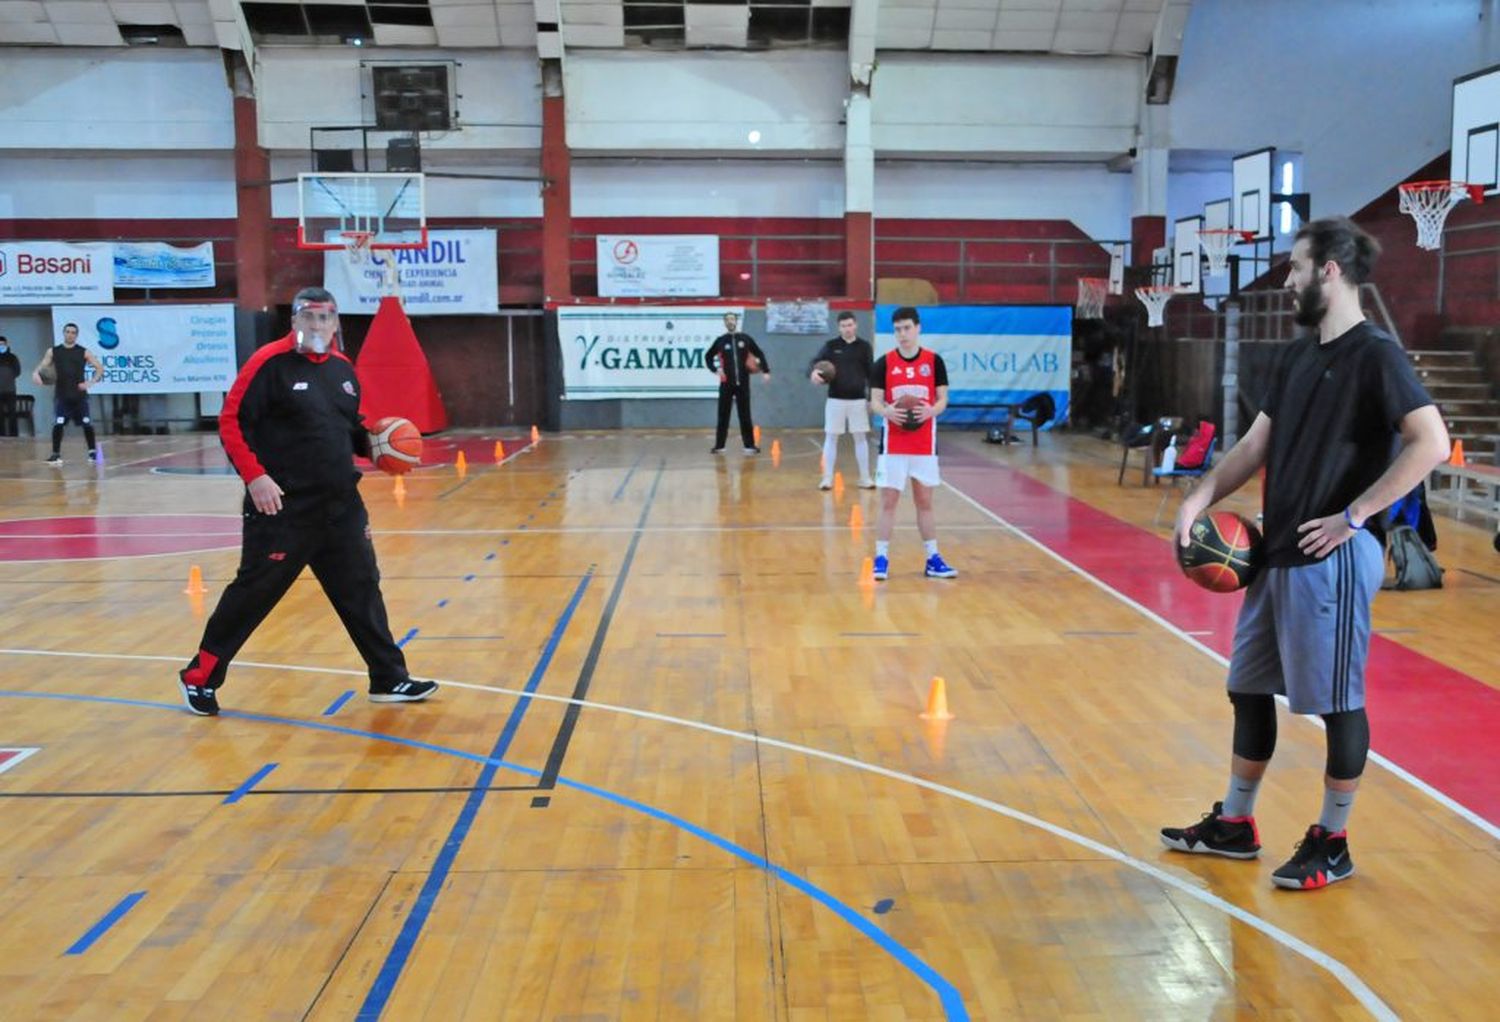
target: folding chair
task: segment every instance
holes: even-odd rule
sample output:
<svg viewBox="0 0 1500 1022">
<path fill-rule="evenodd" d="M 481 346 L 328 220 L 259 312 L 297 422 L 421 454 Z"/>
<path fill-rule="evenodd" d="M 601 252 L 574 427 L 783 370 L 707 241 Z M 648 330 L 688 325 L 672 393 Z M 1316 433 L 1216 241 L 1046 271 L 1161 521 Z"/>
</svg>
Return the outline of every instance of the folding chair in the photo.
<svg viewBox="0 0 1500 1022">
<path fill-rule="evenodd" d="M 1151 469 L 1154 480 L 1171 479 L 1172 488 L 1164 491 L 1153 519 L 1153 529 L 1158 525 L 1161 512 L 1170 496 L 1175 492 L 1178 479 L 1195 479 L 1201 477 L 1211 470 L 1218 443 L 1218 436 L 1209 443 L 1202 465 L 1192 468 L 1175 467 L 1168 470 L 1157 467 Z"/>
</svg>

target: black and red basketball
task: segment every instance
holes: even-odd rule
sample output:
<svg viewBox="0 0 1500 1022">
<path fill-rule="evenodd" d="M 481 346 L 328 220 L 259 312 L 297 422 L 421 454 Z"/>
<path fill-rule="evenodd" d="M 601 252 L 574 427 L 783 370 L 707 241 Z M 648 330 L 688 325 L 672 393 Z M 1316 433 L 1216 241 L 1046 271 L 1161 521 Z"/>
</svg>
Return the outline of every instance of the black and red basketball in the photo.
<svg viewBox="0 0 1500 1022">
<path fill-rule="evenodd" d="M 1186 576 L 1198 585 L 1213 592 L 1224 593 L 1233 592 L 1250 585 L 1261 566 L 1261 534 L 1252 523 L 1240 515 L 1227 511 L 1205 513 L 1193 522 L 1189 531 L 1190 542 L 1186 547 L 1175 543 L 1178 563 Z"/>
<path fill-rule="evenodd" d="M 924 402 L 923 398 L 908 393 L 897 396 L 894 402 L 895 407 L 904 411 L 905 416 L 900 424 L 905 430 L 917 430 L 924 424 L 917 418 L 915 412 Z"/>
</svg>

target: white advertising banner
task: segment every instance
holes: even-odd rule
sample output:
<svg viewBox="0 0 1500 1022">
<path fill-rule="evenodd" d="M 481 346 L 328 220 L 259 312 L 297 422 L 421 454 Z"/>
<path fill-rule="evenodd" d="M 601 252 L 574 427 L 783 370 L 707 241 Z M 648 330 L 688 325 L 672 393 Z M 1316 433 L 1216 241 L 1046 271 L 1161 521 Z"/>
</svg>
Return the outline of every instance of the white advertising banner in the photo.
<svg viewBox="0 0 1500 1022">
<path fill-rule="evenodd" d="M 629 398 L 717 398 L 718 380 L 705 366 L 704 355 L 712 341 L 724 333 L 723 316 L 732 312 L 743 321 L 743 309 L 737 306 L 667 307 L 575 307 L 558 309 L 558 326 L 564 370 L 565 400 L 599 400 Z"/>
<path fill-rule="evenodd" d="M 612 236 L 600 235 L 596 237 L 598 292 L 601 297 L 698 297 L 719 295 L 719 237 L 714 235 L 684 235 Z"/>
<path fill-rule="evenodd" d="M 195 246 L 176 246 L 160 242 L 128 243 L 116 242 L 113 251 L 114 285 L 118 288 L 213 288 L 216 282 L 213 242 L 204 242 Z"/>
<path fill-rule="evenodd" d="M 63 325 L 74 322 L 79 328 L 79 342 L 98 358 L 104 367 L 103 381 L 93 388 L 93 394 L 151 394 L 229 390 L 237 373 L 233 304 L 206 305 L 76 306 L 52 308 L 53 336 L 60 343 Z"/>
<path fill-rule="evenodd" d="M 353 264 L 343 250 L 324 252 L 324 287 L 334 294 L 341 312 L 374 315 L 382 295 L 383 270 L 376 259 L 394 258 L 399 278 L 402 303 L 408 316 L 497 314 L 499 309 L 496 230 L 490 229 L 467 230 L 429 230 L 427 248 L 372 253 L 370 260 Z M 337 231 L 331 231 L 325 240 L 338 241 Z M 412 233 L 409 240 L 419 240 L 420 234 Z"/>
<path fill-rule="evenodd" d="M 113 246 L 109 243 L 74 244 L 44 241 L 0 242 L 0 305 L 44 305 L 113 302 Z"/>
</svg>

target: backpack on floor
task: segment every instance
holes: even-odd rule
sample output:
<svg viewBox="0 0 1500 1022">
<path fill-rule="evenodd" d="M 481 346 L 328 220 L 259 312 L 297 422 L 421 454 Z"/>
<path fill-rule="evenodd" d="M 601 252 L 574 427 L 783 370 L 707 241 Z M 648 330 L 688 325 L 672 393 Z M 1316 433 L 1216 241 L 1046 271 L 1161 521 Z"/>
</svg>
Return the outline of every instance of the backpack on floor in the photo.
<svg viewBox="0 0 1500 1022">
<path fill-rule="evenodd" d="M 1443 571 L 1415 529 L 1406 524 L 1392 524 L 1387 539 L 1387 546 L 1395 571 L 1394 577 L 1383 584 L 1383 588 L 1401 590 L 1417 590 L 1441 588 Z"/>
</svg>

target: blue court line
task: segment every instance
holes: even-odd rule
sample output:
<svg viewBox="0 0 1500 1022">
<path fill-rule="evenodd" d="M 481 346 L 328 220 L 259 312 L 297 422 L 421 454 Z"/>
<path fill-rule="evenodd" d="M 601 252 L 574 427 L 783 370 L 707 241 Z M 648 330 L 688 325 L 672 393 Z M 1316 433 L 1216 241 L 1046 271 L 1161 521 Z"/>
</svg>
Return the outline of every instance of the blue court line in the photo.
<svg viewBox="0 0 1500 1022">
<path fill-rule="evenodd" d="M 616 503 L 621 499 L 630 481 L 644 456 L 644 452 L 642 452 L 630 467 L 626 475 L 622 480 L 619 486 L 611 498 L 611 503 Z"/>
<path fill-rule="evenodd" d="M 322 713 L 323 716 L 332 716 L 347 702 L 356 694 L 353 690 L 347 690 L 340 696 L 326 709 Z"/>
<path fill-rule="evenodd" d="M 464 576 L 462 581 L 471 582 L 478 576 L 472 573 Z"/>
<path fill-rule="evenodd" d="M 489 552 L 484 559 L 487 561 L 491 561 L 495 559 L 497 555 L 495 552 Z"/>
<path fill-rule="evenodd" d="M 419 634 L 419 628 L 413 627 L 395 644 L 399 647 L 403 647 Z"/>
<path fill-rule="evenodd" d="M 609 791 L 559 776 L 556 784 L 590 794 L 626 808 L 636 810 L 707 840 L 738 858 L 763 869 L 834 912 L 916 976 L 938 995 L 948 1019 L 967 1022 L 969 1015 L 957 987 L 853 908 L 841 903 L 811 883 L 756 854 L 669 813 Z M 225 711 L 219 715 L 229 718 L 308 729 L 379 741 L 436 753 L 509 770 L 539 779 L 543 773 L 539 770 L 432 743 L 316 721 L 291 719 L 241 711 Z M 182 712 L 181 704 L 77 694 L 0 690 L 0 697 L 49 699 Z M 375 1018 L 362 1012 L 360 1018 Z"/>
<path fill-rule="evenodd" d="M 222 804 L 227 805 L 237 803 L 262 780 L 278 767 L 278 763 L 268 763 L 244 782 L 224 799 Z"/>
<path fill-rule="evenodd" d="M 83 954 L 106 932 L 136 905 L 146 894 L 145 890 L 129 893 L 64 952 L 64 956 L 74 956 Z"/>
<path fill-rule="evenodd" d="M 396 939 L 393 943 L 356 1017 L 361 1020 L 377 1020 L 384 1010 L 474 821 L 497 771 L 531 703 L 530 694 L 537 689 L 592 578 L 594 569 L 591 565 L 558 619 L 524 688 L 525 694 L 515 704 L 475 784 L 475 790 L 470 793 Z"/>
<path fill-rule="evenodd" d="M 449 600 L 445 598 L 438 601 L 437 606 L 439 608 L 443 608 L 447 606 Z"/>
</svg>

